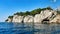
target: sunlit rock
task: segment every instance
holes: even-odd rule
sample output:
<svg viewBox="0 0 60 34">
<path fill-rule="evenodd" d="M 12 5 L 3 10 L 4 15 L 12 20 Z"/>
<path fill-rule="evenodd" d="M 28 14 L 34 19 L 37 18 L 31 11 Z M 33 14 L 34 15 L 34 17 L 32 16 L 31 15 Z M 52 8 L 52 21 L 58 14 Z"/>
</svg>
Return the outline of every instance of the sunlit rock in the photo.
<svg viewBox="0 0 60 34">
<path fill-rule="evenodd" d="M 38 24 L 45 23 L 43 24 L 48 23 L 50 23 L 54 21 L 55 19 L 55 22 L 57 17 L 55 16 L 57 16 L 57 12 L 53 10 L 44 10 L 43 12 L 42 10 L 40 14 L 36 14 L 34 17 L 30 15 L 24 16 L 22 16 L 14 15 L 12 19 L 8 19 L 7 23 L 8 22 L 17 22 L 22 23 L 20 22 L 29 23 L 33 23 L 34 21 L 34 24 Z M 58 15 L 58 17 L 59 17 L 59 16 Z M 59 20 L 59 19 L 58 18 L 58 20 Z"/>
<path fill-rule="evenodd" d="M 37 23 L 41 23 L 43 20 L 47 18 L 48 19 L 50 19 L 53 15 L 53 11 L 51 10 L 44 10 L 43 12 L 42 10 L 40 14 L 36 14 L 34 18 L 34 22 Z"/>
<path fill-rule="evenodd" d="M 11 22 L 16 22 L 21 23 L 23 20 L 23 16 L 14 15 L 13 17 L 13 21 Z"/>
<path fill-rule="evenodd" d="M 26 23 L 29 22 L 27 23 L 34 22 L 33 18 L 34 20 L 34 17 L 32 16 L 28 16 L 30 15 L 24 17 L 24 23 Z"/>
</svg>

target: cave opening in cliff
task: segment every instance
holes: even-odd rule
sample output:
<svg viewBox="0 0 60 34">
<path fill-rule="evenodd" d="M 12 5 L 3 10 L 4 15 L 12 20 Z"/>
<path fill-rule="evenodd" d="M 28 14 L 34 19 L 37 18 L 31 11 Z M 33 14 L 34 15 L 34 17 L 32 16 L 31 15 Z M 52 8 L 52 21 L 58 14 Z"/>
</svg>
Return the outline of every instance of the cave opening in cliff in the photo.
<svg viewBox="0 0 60 34">
<path fill-rule="evenodd" d="M 44 19 L 43 18 L 42 24 L 48 24 L 49 20 L 48 18 Z"/>
</svg>

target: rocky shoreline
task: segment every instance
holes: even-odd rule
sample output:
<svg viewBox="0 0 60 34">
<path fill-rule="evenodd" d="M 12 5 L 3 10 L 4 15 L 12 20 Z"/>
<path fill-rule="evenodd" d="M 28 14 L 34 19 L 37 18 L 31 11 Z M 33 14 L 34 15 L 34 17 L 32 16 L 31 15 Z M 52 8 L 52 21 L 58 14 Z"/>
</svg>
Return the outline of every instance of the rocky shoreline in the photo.
<svg viewBox="0 0 60 34">
<path fill-rule="evenodd" d="M 13 18 L 12 19 L 10 18 L 7 19 L 6 22 L 14 22 L 23 23 L 21 22 L 28 23 L 32 22 L 37 23 L 45 23 L 43 24 L 48 23 L 60 23 L 60 14 L 59 14 L 54 10 L 44 10 L 43 12 L 42 10 L 40 14 L 36 14 L 35 16 L 29 15 L 25 16 L 13 15 Z"/>
</svg>

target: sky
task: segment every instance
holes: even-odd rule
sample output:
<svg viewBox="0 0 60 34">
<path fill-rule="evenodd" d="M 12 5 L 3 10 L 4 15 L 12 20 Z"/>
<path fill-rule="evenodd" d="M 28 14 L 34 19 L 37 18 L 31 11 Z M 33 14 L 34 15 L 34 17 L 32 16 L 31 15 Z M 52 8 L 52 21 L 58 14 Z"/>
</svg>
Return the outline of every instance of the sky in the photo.
<svg viewBox="0 0 60 34">
<path fill-rule="evenodd" d="M 50 7 L 55 9 L 56 8 L 60 6 L 60 0 L 0 0 L 0 22 L 4 22 L 8 17 L 9 16 L 10 16 L 17 12 L 21 12 L 30 11 L 38 8 L 42 8 L 50 6 Z"/>
</svg>

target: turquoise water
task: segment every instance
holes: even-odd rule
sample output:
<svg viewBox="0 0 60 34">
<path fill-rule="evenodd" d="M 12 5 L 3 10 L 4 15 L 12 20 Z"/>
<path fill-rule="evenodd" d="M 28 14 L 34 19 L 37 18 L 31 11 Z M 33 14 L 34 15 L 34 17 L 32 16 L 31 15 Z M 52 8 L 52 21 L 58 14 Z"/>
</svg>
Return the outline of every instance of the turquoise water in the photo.
<svg viewBox="0 0 60 34">
<path fill-rule="evenodd" d="M 22 23 L 10 23 L 4 22 L 0 22 L 0 34 L 60 34 L 60 24 L 40 24 L 40 26 L 36 27 L 35 26 L 33 23 L 26 24 Z M 39 28 L 38 29 L 38 27 L 39 27 Z"/>
</svg>

